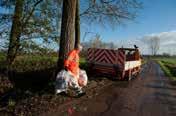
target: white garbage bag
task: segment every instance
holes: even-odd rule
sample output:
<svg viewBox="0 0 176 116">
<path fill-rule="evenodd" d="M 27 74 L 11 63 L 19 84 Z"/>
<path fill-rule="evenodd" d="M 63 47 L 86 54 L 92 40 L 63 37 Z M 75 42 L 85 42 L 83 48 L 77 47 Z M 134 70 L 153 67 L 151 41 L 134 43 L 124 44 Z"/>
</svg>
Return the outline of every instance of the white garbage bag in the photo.
<svg viewBox="0 0 176 116">
<path fill-rule="evenodd" d="M 84 70 L 80 70 L 79 75 L 78 81 L 75 77 L 74 79 L 73 74 L 72 76 L 71 72 L 64 70 L 62 70 L 57 74 L 56 81 L 55 89 L 58 90 L 58 89 L 63 91 L 68 89 L 69 88 L 81 88 L 87 85 L 88 78 L 86 72 Z"/>
<path fill-rule="evenodd" d="M 78 82 L 80 86 L 86 86 L 87 84 L 88 78 L 85 70 L 80 70 Z"/>
<path fill-rule="evenodd" d="M 64 70 L 62 70 L 57 74 L 55 86 L 56 91 L 57 89 L 64 90 L 65 90 L 67 86 L 66 77 L 68 77 L 68 72 Z"/>
</svg>

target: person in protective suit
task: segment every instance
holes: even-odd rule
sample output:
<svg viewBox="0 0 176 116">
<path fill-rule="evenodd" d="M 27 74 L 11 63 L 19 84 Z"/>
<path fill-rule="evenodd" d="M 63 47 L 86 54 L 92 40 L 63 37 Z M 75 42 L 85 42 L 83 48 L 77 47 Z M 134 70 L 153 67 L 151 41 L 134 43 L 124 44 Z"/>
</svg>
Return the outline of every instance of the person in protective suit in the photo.
<svg viewBox="0 0 176 116">
<path fill-rule="evenodd" d="M 80 69 L 79 66 L 79 54 L 82 49 L 82 47 L 80 44 L 77 48 L 69 52 L 68 56 L 64 63 L 65 71 L 66 69 L 67 73 L 64 79 L 63 80 L 60 85 L 62 85 L 61 88 L 56 90 L 56 94 L 63 92 L 65 92 L 69 86 L 70 87 L 73 88 L 76 92 L 78 96 L 81 96 L 85 94 L 86 93 L 82 91 L 82 87 L 87 85 L 87 75 L 85 71 Z"/>
</svg>

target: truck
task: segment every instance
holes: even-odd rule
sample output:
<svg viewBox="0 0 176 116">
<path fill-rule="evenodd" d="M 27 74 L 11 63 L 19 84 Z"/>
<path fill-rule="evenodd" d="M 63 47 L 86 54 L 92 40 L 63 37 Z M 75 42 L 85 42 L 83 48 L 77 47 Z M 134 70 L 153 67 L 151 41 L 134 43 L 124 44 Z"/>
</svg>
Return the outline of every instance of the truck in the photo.
<svg viewBox="0 0 176 116">
<path fill-rule="evenodd" d="M 92 48 L 88 48 L 87 53 L 87 59 L 89 72 L 93 72 L 95 74 L 101 74 L 113 77 L 115 79 L 126 80 L 130 80 L 134 77 L 135 77 L 140 73 L 141 69 L 141 62 L 142 60 L 138 47 L 135 46 L 135 48 L 119 48 L 115 50 L 114 49 L 110 49 Z"/>
</svg>

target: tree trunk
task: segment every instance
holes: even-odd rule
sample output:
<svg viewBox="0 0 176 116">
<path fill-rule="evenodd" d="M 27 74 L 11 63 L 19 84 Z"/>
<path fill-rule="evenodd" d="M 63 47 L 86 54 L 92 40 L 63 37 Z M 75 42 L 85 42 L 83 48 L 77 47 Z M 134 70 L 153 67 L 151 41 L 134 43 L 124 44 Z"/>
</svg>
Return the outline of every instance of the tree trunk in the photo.
<svg viewBox="0 0 176 116">
<path fill-rule="evenodd" d="M 75 48 L 79 45 L 80 41 L 80 14 L 79 16 L 80 12 L 79 10 L 80 6 L 80 2 L 79 4 L 80 0 L 75 0 L 77 1 L 76 4 L 76 11 L 75 24 Z"/>
<path fill-rule="evenodd" d="M 21 29 L 21 19 L 23 10 L 23 6 L 24 0 L 16 0 L 15 9 L 14 15 L 13 17 L 12 26 L 10 34 L 9 47 L 8 46 L 7 61 L 7 65 L 8 71 L 10 67 L 11 69 L 11 66 L 15 58 L 20 45 L 20 41 Z"/>
<path fill-rule="evenodd" d="M 64 68 L 64 62 L 67 57 L 69 51 L 73 49 L 74 47 L 74 39 L 75 27 L 74 29 L 75 25 L 75 20 L 76 4 L 76 0 L 64 0 L 63 3 L 62 19 L 61 30 L 61 34 L 59 54 L 58 65 L 58 71 Z"/>
</svg>

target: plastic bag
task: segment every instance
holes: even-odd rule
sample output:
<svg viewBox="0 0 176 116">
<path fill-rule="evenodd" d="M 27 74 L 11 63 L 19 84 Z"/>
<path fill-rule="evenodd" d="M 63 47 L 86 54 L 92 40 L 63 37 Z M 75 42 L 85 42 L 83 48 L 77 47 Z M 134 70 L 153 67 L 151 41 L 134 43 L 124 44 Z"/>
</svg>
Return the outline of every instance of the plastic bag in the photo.
<svg viewBox="0 0 176 116">
<path fill-rule="evenodd" d="M 66 89 L 67 85 L 66 78 L 68 76 L 68 72 L 65 70 L 61 70 L 57 75 L 56 79 L 55 88 L 56 89 Z"/>
<path fill-rule="evenodd" d="M 80 70 L 78 82 L 80 86 L 86 86 L 87 84 L 88 78 L 86 72 L 87 71 L 81 70 Z"/>
<path fill-rule="evenodd" d="M 82 87 L 87 85 L 88 78 L 86 72 L 84 70 L 80 70 L 79 74 L 79 78 L 77 81 L 76 77 L 75 79 L 71 73 L 65 70 L 61 70 L 57 75 L 56 80 L 56 84 L 55 88 L 58 89 L 67 89 L 69 87 L 74 88 L 78 88 L 79 86 Z"/>
</svg>

